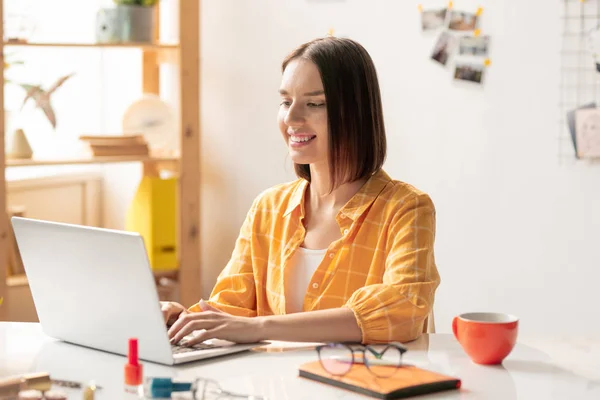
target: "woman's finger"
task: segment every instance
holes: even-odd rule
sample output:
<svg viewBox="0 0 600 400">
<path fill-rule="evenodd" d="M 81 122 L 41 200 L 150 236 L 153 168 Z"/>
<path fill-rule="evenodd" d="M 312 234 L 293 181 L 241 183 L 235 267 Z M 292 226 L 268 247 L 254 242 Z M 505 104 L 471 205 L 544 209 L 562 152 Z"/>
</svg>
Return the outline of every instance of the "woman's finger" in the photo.
<svg viewBox="0 0 600 400">
<path fill-rule="evenodd" d="M 184 327 L 187 322 L 189 322 L 187 315 L 179 315 L 179 316 L 175 322 L 170 326 L 167 332 L 168 334 L 169 339 L 173 339 L 174 336 Z"/>
<path fill-rule="evenodd" d="M 206 313 L 198 313 L 182 314 L 168 331 L 168 336 L 172 343 L 177 343 L 186 336 L 196 330 L 212 328 L 215 324 L 215 322 L 211 312 Z"/>
<path fill-rule="evenodd" d="M 217 328 L 208 329 L 200 333 L 193 338 L 189 339 L 186 343 L 186 346 L 191 346 L 204 342 L 204 341 L 217 338 L 221 330 L 219 327 L 215 327 Z"/>
<path fill-rule="evenodd" d="M 211 311 L 219 313 L 223 313 L 224 312 L 212 306 L 207 303 L 202 299 L 200 299 L 199 304 L 202 311 Z"/>
<path fill-rule="evenodd" d="M 169 302 L 162 305 L 162 311 L 165 324 L 169 325 L 169 322 L 173 323 L 179 316 L 182 312 L 182 309 L 176 305 L 170 302 Z"/>
<path fill-rule="evenodd" d="M 166 324 L 170 320 L 174 313 L 174 309 L 171 303 L 164 303 L 161 308 L 162 309 L 163 317 L 163 318 Z"/>
<path fill-rule="evenodd" d="M 167 324 L 170 317 L 169 315 L 169 311 L 168 306 L 164 306 L 164 304 L 161 309 L 162 311 L 163 317 L 165 324 Z"/>
<path fill-rule="evenodd" d="M 171 339 L 171 343 L 176 344 L 184 344 L 180 342 L 187 336 L 198 330 L 208 330 L 215 327 L 217 323 L 214 321 L 200 320 L 196 320 L 188 323 Z M 184 340 L 185 346 L 189 345 L 189 339 Z"/>
<path fill-rule="evenodd" d="M 180 314 L 173 324 L 169 328 L 167 332 L 170 340 L 189 322 L 193 319 L 200 317 L 202 313 L 184 313 Z"/>
</svg>

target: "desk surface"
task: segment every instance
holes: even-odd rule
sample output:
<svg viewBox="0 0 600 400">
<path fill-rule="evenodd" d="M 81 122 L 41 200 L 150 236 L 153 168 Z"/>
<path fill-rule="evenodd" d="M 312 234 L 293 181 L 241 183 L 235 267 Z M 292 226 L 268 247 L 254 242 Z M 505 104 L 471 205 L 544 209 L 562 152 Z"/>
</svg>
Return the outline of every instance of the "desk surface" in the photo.
<svg viewBox="0 0 600 400">
<path fill-rule="evenodd" d="M 406 360 L 419 366 L 461 378 L 464 385 L 461 390 L 422 396 L 418 399 L 530 399 L 600 399 L 600 338 L 570 340 L 558 338 L 553 340 L 533 339 L 522 339 L 501 366 L 481 366 L 471 363 L 451 334 L 431 334 L 409 344 Z M 298 365 L 315 360 L 317 354 L 311 349 L 282 352 L 250 352 L 171 367 L 144 362 L 145 376 L 165 376 L 183 378 L 204 377 L 216 379 L 223 388 L 243 393 L 265 395 L 271 400 L 324 399 L 344 400 L 369 398 L 297 377 Z M 104 389 L 97 391 L 96 399 L 132 399 L 137 397 L 123 392 L 123 368 L 125 357 L 80 347 L 51 339 L 43 334 L 39 323 L 10 323 L 0 322 L 0 377 L 29 372 L 49 372 L 52 378 L 86 382 L 93 380 Z M 70 389 L 68 399 L 82 399 L 81 392 Z"/>
</svg>

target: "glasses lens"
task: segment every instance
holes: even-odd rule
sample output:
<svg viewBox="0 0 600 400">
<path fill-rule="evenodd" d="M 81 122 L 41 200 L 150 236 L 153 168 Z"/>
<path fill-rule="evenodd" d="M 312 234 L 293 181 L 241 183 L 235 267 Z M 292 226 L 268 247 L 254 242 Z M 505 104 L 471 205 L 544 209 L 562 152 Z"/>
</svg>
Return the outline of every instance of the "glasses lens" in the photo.
<svg viewBox="0 0 600 400">
<path fill-rule="evenodd" d="M 365 354 L 365 364 L 371 371 L 375 375 L 379 377 L 389 377 L 393 375 L 402 364 L 402 354 L 398 348 L 388 345 L 372 345 L 366 347 Z"/>
<path fill-rule="evenodd" d="M 322 347 L 319 353 L 319 356 L 321 364 L 326 371 L 333 375 L 345 375 L 352 367 L 353 358 L 352 352 L 346 345 L 332 343 Z"/>
</svg>

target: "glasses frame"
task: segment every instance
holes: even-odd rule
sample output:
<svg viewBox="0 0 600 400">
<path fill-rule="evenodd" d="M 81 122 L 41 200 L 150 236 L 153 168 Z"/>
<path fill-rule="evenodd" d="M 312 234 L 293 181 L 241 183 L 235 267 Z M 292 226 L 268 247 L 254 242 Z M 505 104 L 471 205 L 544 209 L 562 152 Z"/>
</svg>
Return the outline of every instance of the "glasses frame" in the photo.
<svg viewBox="0 0 600 400">
<path fill-rule="evenodd" d="M 365 345 L 361 343 L 347 342 L 329 342 L 315 347 L 318 354 L 320 364 L 324 370 L 334 376 L 345 376 L 351 369 L 354 364 L 364 364 L 372 375 L 379 377 L 385 377 L 375 373 L 371 368 L 368 362 L 356 362 L 355 353 L 362 353 L 362 360 L 366 360 L 367 351 L 376 357 L 375 358 L 380 359 L 385 352 L 391 347 L 392 347 L 398 350 L 400 354 L 400 359 L 396 369 L 400 368 L 403 364 L 402 360 L 403 356 L 408 350 L 404 345 L 398 342 L 393 342 L 382 344 L 377 344 L 377 346 L 385 346 L 382 351 L 378 351 L 371 345 Z M 333 346 L 341 346 L 346 348 L 350 353 L 352 358 L 350 366 L 344 373 L 338 374 L 333 373 L 325 367 L 321 354 L 322 349 L 330 348 Z"/>
</svg>

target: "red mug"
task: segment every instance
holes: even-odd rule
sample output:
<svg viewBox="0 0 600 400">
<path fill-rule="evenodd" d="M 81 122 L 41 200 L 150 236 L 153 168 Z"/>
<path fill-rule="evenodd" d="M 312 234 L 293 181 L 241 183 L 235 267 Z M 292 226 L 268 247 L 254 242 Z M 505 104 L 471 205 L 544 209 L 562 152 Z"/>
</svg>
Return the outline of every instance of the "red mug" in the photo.
<svg viewBox="0 0 600 400">
<path fill-rule="evenodd" d="M 514 347 L 516 341 L 518 329 L 518 318 L 509 314 L 497 313 L 470 313 L 462 314 L 453 318 L 452 327 L 454 335 L 464 350 L 474 363 L 487 365 L 499 364 L 508 356 Z"/>
</svg>

